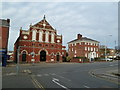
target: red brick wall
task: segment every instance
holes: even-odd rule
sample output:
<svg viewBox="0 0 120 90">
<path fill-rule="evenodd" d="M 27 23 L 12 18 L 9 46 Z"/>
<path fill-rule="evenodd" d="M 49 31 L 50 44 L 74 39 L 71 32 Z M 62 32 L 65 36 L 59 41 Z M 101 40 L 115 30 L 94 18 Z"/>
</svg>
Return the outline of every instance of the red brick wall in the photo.
<svg viewBox="0 0 120 90">
<path fill-rule="evenodd" d="M 6 49 L 8 44 L 9 31 L 9 27 L 0 27 L 0 42 L 2 42 L 2 44 L 0 44 L 0 49 Z"/>
<path fill-rule="evenodd" d="M 94 48 L 98 49 L 98 51 L 94 51 L 98 54 L 99 57 L 99 46 L 89 45 L 85 45 L 84 41 L 83 43 L 82 41 L 81 46 L 79 43 L 75 43 L 77 44 L 72 46 L 70 43 L 68 47 L 70 51 L 68 51 L 68 53 L 70 57 L 75 57 L 73 56 L 76 55 L 76 57 L 85 57 L 85 53 L 87 53 L 91 52 L 91 47 Z M 88 51 L 88 46 L 90 49 L 90 51 Z M 85 47 L 87 47 L 87 50 L 85 50 Z M 71 51 L 72 49 L 73 47 L 73 51 Z M 75 50 L 76 50 L 76 54 L 75 54 Z"/>
</svg>

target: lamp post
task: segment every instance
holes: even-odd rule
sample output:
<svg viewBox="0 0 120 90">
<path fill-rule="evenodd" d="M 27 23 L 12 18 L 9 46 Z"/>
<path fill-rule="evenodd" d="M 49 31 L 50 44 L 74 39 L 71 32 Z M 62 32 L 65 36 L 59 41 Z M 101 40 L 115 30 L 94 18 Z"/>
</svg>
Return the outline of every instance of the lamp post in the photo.
<svg viewBox="0 0 120 90">
<path fill-rule="evenodd" d="M 105 39 L 105 60 L 107 60 L 107 44 Z M 111 36 L 113 35 L 109 35 L 107 36 Z"/>
<path fill-rule="evenodd" d="M 34 65 L 34 60 L 35 62 L 34 55 L 35 57 L 34 46 L 34 41 L 36 40 L 33 40 L 33 50 L 32 57 L 33 57 L 32 61 L 33 63 L 32 64 Z"/>
<path fill-rule="evenodd" d="M 106 41 L 105 39 L 105 61 L 107 59 L 106 54 L 107 51 L 106 50 L 107 48 Z"/>
<path fill-rule="evenodd" d="M 19 56 L 20 46 L 18 46 L 17 53 L 17 61 L 16 70 L 18 76 L 19 70 Z"/>
</svg>

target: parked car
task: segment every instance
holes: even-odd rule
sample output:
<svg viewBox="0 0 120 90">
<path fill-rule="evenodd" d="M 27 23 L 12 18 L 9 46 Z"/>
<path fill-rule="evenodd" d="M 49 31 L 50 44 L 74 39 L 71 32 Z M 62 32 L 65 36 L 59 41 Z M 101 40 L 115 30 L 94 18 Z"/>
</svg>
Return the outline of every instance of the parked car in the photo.
<svg viewBox="0 0 120 90">
<path fill-rule="evenodd" d="M 111 61 L 114 59 L 107 58 L 103 58 L 100 60 Z"/>
<path fill-rule="evenodd" d="M 114 59 L 107 58 L 104 60 L 108 61 L 112 61 Z"/>
</svg>

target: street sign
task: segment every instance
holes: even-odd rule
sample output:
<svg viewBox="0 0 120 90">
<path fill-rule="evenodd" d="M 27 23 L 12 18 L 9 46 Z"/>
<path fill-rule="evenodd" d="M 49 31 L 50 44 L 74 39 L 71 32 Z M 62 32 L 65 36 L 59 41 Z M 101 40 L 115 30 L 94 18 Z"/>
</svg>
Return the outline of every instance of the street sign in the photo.
<svg viewBox="0 0 120 90">
<path fill-rule="evenodd" d="M 29 53 L 32 55 L 33 58 L 35 56 L 35 52 L 33 52 Z"/>
<path fill-rule="evenodd" d="M 32 62 L 36 61 L 34 60 L 36 59 L 31 59 Z"/>
</svg>

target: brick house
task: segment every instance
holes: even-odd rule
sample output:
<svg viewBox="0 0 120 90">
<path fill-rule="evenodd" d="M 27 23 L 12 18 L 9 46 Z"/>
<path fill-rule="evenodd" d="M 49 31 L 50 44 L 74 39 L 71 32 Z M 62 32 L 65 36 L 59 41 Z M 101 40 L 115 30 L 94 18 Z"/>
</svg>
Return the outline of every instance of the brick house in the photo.
<svg viewBox="0 0 120 90">
<path fill-rule="evenodd" d="M 4 20 L 6 19 L 0 19 L 0 64 L 2 61 L 2 66 L 6 66 L 7 56 L 8 40 L 9 36 L 10 19 Z"/>
<path fill-rule="evenodd" d="M 84 36 L 83 38 L 81 34 L 78 34 L 77 37 L 78 38 L 69 42 L 68 43 L 68 51 L 69 57 L 74 58 L 79 57 L 83 57 L 87 58 L 91 61 L 93 59 L 97 57 L 99 57 L 99 42 L 95 40 L 85 37 Z M 77 59 L 76 61 L 79 62 L 77 61 L 81 61 L 81 59 Z M 74 61 L 76 60 L 71 60 Z"/>
<path fill-rule="evenodd" d="M 65 46 L 62 46 L 62 35 L 57 35 L 57 30 L 54 29 L 47 21 L 44 15 L 44 18 L 39 22 L 33 25 L 30 25 L 29 29 L 27 31 L 22 29 L 21 27 L 20 32 L 20 34 L 14 45 L 14 58 L 16 59 L 14 59 L 17 63 L 17 59 L 19 58 L 19 61 L 22 62 L 42 62 L 40 61 L 49 62 L 62 62 L 62 56 L 63 58 L 66 54 Z M 19 53 L 19 57 L 18 58 L 18 53 Z"/>
<path fill-rule="evenodd" d="M 115 49 L 108 48 L 106 45 L 106 57 L 109 58 L 116 58 L 117 54 L 117 53 Z M 105 58 L 105 45 L 101 45 L 99 50 L 100 54 L 101 59 L 102 58 Z"/>
</svg>

